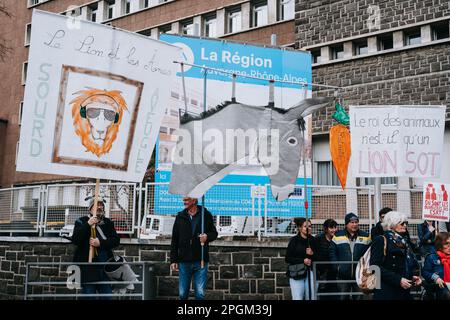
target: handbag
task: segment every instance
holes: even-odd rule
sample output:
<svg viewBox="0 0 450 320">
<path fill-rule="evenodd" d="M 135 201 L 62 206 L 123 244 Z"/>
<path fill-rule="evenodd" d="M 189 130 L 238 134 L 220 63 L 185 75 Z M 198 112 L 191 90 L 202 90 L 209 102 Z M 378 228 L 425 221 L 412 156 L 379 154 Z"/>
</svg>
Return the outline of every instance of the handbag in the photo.
<svg viewBox="0 0 450 320">
<path fill-rule="evenodd" d="M 124 257 L 117 255 L 112 250 L 113 256 L 106 262 L 122 262 L 122 264 L 118 264 L 106 265 L 104 269 L 105 273 L 111 281 L 115 281 L 138 282 L 137 276 L 129 265 Z M 115 283 L 113 286 L 113 290 L 117 292 L 124 293 L 128 290 L 134 290 L 134 285 L 131 283 L 127 283 L 123 284 Z"/>
<path fill-rule="evenodd" d="M 301 264 L 292 264 L 288 265 L 288 269 L 286 273 L 287 277 L 292 278 L 296 280 L 304 278 L 306 276 L 307 268 L 305 264 L 303 263 L 299 263 Z"/>
</svg>

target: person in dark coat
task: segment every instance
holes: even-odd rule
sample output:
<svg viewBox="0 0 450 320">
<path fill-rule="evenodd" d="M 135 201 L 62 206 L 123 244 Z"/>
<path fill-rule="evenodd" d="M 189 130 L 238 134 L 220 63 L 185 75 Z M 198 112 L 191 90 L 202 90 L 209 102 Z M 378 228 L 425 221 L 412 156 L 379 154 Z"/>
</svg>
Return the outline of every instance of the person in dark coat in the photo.
<svg viewBox="0 0 450 320">
<path fill-rule="evenodd" d="M 435 253 L 430 253 L 426 256 L 424 266 L 422 270 L 422 274 L 425 280 L 424 285 L 426 288 L 426 295 L 429 299 L 444 300 L 450 300 L 450 294 L 449 287 L 445 284 L 450 282 L 450 234 L 446 232 L 441 232 L 436 236 L 435 243 Z"/>
<path fill-rule="evenodd" d="M 435 242 L 436 234 L 436 229 L 433 221 L 424 221 L 424 223 L 417 225 L 419 242 L 420 253 L 423 258 L 429 254 L 434 253 L 436 252 L 434 242 Z"/>
<path fill-rule="evenodd" d="M 351 299 L 357 300 L 363 297 L 359 294 L 355 295 L 351 294 L 361 292 L 355 280 L 355 271 L 356 265 L 359 260 L 364 254 L 368 248 L 371 242 L 369 234 L 359 229 L 359 217 L 353 213 L 348 213 L 345 217 L 345 230 L 338 231 L 334 237 L 330 246 L 330 261 L 335 262 L 332 266 L 339 280 L 348 280 L 347 282 L 338 284 L 338 290 L 344 294 L 340 295 L 342 300 Z M 352 264 L 348 263 L 337 263 L 341 261 L 352 262 Z"/>
<path fill-rule="evenodd" d="M 384 230 L 383 229 L 382 224 L 384 217 L 388 212 L 392 211 L 394 210 L 388 207 L 383 207 L 379 212 L 379 220 L 376 225 L 372 228 L 370 232 L 371 236 L 371 239 L 374 240 L 376 236 L 382 235 L 384 234 Z"/>
<path fill-rule="evenodd" d="M 295 218 L 294 221 L 298 231 L 297 235 L 296 235 L 290 239 L 286 252 L 285 261 L 290 265 L 304 264 L 306 267 L 306 272 L 301 276 L 294 278 L 289 277 L 291 291 L 293 300 L 301 300 L 305 299 L 307 300 L 311 298 L 313 287 L 313 275 L 311 269 L 312 264 L 318 251 L 315 238 L 311 234 L 311 222 L 306 220 L 305 218 Z"/>
<path fill-rule="evenodd" d="M 315 237 L 316 238 L 318 249 L 317 255 L 315 261 L 330 262 L 329 251 L 332 240 L 336 233 L 337 229 L 337 222 L 332 219 L 327 219 L 323 224 L 323 232 Z M 317 264 L 317 279 L 322 281 L 331 280 L 335 280 L 336 276 L 333 272 L 333 268 L 331 268 L 329 264 Z M 318 289 L 319 293 L 335 292 L 338 289 L 334 283 L 320 283 Z M 319 299 L 329 299 L 331 296 L 319 296 Z"/>
<path fill-rule="evenodd" d="M 89 253 L 91 244 L 95 249 L 94 256 L 92 262 L 104 262 L 113 257 L 112 249 L 120 245 L 120 239 L 116 231 L 112 221 L 104 216 L 105 200 L 98 197 L 97 211 L 97 215 L 93 215 L 94 198 L 92 197 L 89 205 L 90 215 L 79 218 L 75 222 L 74 229 L 72 237 L 72 241 L 77 247 L 74 254 L 73 262 L 88 262 L 89 258 Z M 104 270 L 105 265 L 80 265 L 82 292 L 84 294 L 112 294 L 112 289 L 110 284 L 92 284 L 89 282 L 104 282 L 109 280 Z M 95 228 L 96 237 L 91 237 L 91 228 L 93 225 Z M 111 296 L 101 296 L 100 299 L 111 299 Z"/>
<path fill-rule="evenodd" d="M 179 270 L 179 296 L 180 300 L 187 300 L 189 295 L 189 290 L 192 278 L 194 278 L 194 291 L 196 300 L 203 300 L 204 298 L 208 272 L 209 250 L 209 243 L 215 240 L 218 235 L 216 228 L 214 224 L 212 214 L 204 207 L 204 229 L 203 233 L 201 232 L 202 220 L 202 207 L 197 205 L 198 200 L 193 198 L 185 197 L 183 201 L 185 209 L 179 212 L 176 217 L 173 227 L 170 254 L 170 270 Z M 204 256 L 203 254 L 204 267 L 201 266 L 202 256 L 202 244 L 203 244 Z"/>
<path fill-rule="evenodd" d="M 381 289 L 376 289 L 374 293 L 374 300 L 407 300 L 412 299 L 410 289 L 414 286 L 419 286 L 422 282 L 421 278 L 417 275 L 420 267 L 413 253 L 408 240 L 403 236 L 406 232 L 408 215 L 400 212 L 392 211 L 386 214 L 383 223 L 383 227 L 385 230 L 383 237 L 379 236 L 374 241 L 371 248 L 371 252 L 370 265 L 376 265 L 380 267 L 381 275 Z M 385 247 L 385 239 L 386 241 L 386 250 Z"/>
</svg>

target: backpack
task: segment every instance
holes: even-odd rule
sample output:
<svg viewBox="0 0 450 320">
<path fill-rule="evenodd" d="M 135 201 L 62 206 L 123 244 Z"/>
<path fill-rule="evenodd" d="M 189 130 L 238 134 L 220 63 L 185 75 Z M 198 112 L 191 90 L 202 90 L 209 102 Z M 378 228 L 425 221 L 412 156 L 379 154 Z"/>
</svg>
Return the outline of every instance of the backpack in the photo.
<svg viewBox="0 0 450 320">
<path fill-rule="evenodd" d="M 371 245 L 360 259 L 356 267 L 356 276 L 355 276 L 358 287 L 365 293 L 371 293 L 375 289 L 376 285 L 376 274 L 369 271 L 370 265 L 371 249 Z M 385 236 L 382 236 L 384 240 L 384 256 L 386 256 L 387 244 L 387 240 Z"/>
</svg>

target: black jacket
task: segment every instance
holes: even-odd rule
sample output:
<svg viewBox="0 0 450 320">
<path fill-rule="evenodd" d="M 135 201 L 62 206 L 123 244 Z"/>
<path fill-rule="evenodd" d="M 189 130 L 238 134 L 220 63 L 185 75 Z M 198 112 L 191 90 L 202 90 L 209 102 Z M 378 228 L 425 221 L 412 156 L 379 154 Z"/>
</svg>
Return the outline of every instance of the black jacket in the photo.
<svg viewBox="0 0 450 320">
<path fill-rule="evenodd" d="M 309 234 L 308 239 L 305 239 L 298 234 L 291 238 L 287 247 L 285 259 L 286 263 L 293 265 L 294 264 L 299 264 L 304 263 L 304 258 L 308 258 L 314 261 L 318 253 L 317 243 L 315 238 L 310 235 Z M 310 246 L 313 252 L 313 255 L 306 255 L 306 249 Z"/>
<path fill-rule="evenodd" d="M 322 233 L 316 236 L 317 250 L 317 254 L 315 258 L 315 261 L 330 261 L 329 252 L 330 247 L 332 240 L 328 241 L 324 233 Z M 322 264 L 317 266 L 317 270 L 320 272 L 325 272 L 329 270 L 330 269 L 330 265 L 326 264 Z"/>
<path fill-rule="evenodd" d="M 410 290 L 403 289 L 400 284 L 401 278 L 405 278 L 411 280 L 414 273 L 418 270 L 419 266 L 409 245 L 409 241 L 405 238 L 406 247 L 399 247 L 393 239 L 393 232 L 385 232 L 383 237 L 386 237 L 387 245 L 386 256 L 384 256 L 384 240 L 382 236 L 376 237 L 372 243 L 371 252 L 370 265 L 376 265 L 380 267 L 381 275 L 381 290 L 375 290 L 374 297 L 375 300 L 403 300 L 411 299 Z"/>
<path fill-rule="evenodd" d="M 382 228 L 381 221 L 379 221 L 370 231 L 372 241 L 376 236 L 383 235 L 384 233 L 383 226 Z"/>
<path fill-rule="evenodd" d="M 101 255 L 94 255 L 93 262 L 104 262 L 113 256 L 112 249 L 120 245 L 120 239 L 114 227 L 114 223 L 108 218 L 104 217 L 101 224 L 97 224 L 97 230 L 100 228 L 105 237 L 104 239 L 99 231 L 96 231 L 96 235 L 100 242 L 100 247 L 96 249 Z M 89 242 L 91 235 L 91 228 L 88 223 L 90 216 L 86 216 L 76 219 L 72 238 L 72 241 L 77 247 L 74 254 L 73 261 L 76 262 L 88 262 L 90 246 Z M 89 266 L 80 266 L 82 273 L 82 282 L 93 281 L 99 281 L 103 278 L 101 274 L 105 267 L 100 265 Z"/>
<path fill-rule="evenodd" d="M 201 234 L 201 222 L 202 207 L 197 205 L 197 215 L 199 215 L 198 221 L 193 235 L 192 233 L 191 220 L 186 209 L 177 214 L 173 227 L 171 245 L 170 259 L 171 263 L 188 262 L 197 262 L 201 261 L 201 244 L 198 235 Z M 204 246 L 204 261 L 209 262 L 209 246 L 208 244 L 216 239 L 218 235 L 216 228 L 213 222 L 212 214 L 205 208 L 204 213 L 205 222 L 204 225 L 204 233 L 207 234 L 207 241 Z"/>
</svg>

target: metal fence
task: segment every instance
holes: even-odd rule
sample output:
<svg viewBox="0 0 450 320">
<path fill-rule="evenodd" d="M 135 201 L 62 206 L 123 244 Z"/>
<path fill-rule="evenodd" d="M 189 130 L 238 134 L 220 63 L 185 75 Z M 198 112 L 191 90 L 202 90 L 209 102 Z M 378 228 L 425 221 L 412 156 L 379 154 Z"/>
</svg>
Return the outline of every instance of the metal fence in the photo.
<svg viewBox="0 0 450 320">
<path fill-rule="evenodd" d="M 24 187 L 16 188 L 0 189 L 0 232 L 7 233 L 20 233 L 24 232 L 29 233 L 39 233 L 42 209 L 41 185 L 35 187 Z"/>
<path fill-rule="evenodd" d="M 313 288 L 311 288 L 312 296 L 312 300 L 340 299 L 341 300 L 353 299 L 370 300 L 373 298 L 373 293 L 363 293 L 358 287 L 355 279 L 350 280 L 330 279 L 322 279 L 318 270 L 322 266 L 351 265 L 355 268 L 358 261 L 341 261 L 337 262 L 325 261 L 317 261 L 312 263 L 312 270 L 313 278 L 312 282 Z M 413 286 L 410 291 L 413 298 L 416 299 L 421 299 L 424 289 L 422 286 Z M 421 265 L 420 270 L 422 270 L 423 264 L 423 259 L 418 262 Z"/>
<path fill-rule="evenodd" d="M 236 235 L 255 236 L 290 236 L 296 233 L 293 218 L 305 215 L 304 201 L 305 191 L 303 186 L 296 186 L 292 197 L 282 202 L 277 202 L 272 196 L 270 185 L 236 184 L 217 184 L 205 194 L 205 206 L 212 212 L 220 236 Z M 0 189 L 0 233 L 17 234 L 21 233 L 45 235 L 70 234 L 76 219 L 88 213 L 88 202 L 84 199 L 94 193 L 94 184 L 54 184 L 4 189 Z M 182 210 L 182 197 L 168 194 L 168 183 L 148 183 L 144 184 L 126 183 L 101 183 L 100 193 L 106 200 L 105 214 L 114 221 L 118 233 L 141 238 L 155 238 L 161 235 L 170 235 L 177 211 Z M 374 211 L 374 194 L 372 186 L 347 188 L 343 190 L 336 186 L 309 185 L 306 194 L 309 201 L 308 216 L 312 221 L 312 233 L 316 234 L 322 231 L 322 223 L 327 219 L 332 218 L 338 222 L 338 228 L 344 228 L 344 217 L 346 213 L 353 212 L 359 215 L 361 229 L 367 232 L 378 220 L 378 215 Z M 417 225 L 421 223 L 422 201 L 422 190 L 382 188 L 382 205 L 411 214 L 409 232 L 413 238 L 417 238 Z"/>
<path fill-rule="evenodd" d="M 30 262 L 26 264 L 24 300 L 61 300 L 97 299 L 132 300 L 143 300 L 154 299 L 155 295 L 155 288 L 154 267 L 146 262 L 125 262 L 129 266 L 136 277 L 131 280 L 125 281 L 122 279 L 92 282 L 88 284 L 97 285 L 106 285 L 111 287 L 112 293 L 83 293 L 82 290 L 81 274 L 83 266 L 89 265 L 91 269 L 94 266 L 102 268 L 122 265 L 122 262 L 102 262 L 85 263 L 77 262 L 76 265 L 72 262 Z"/>
</svg>

